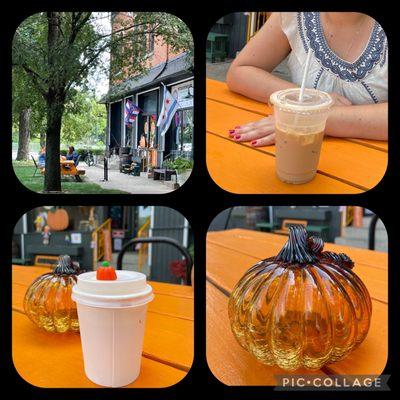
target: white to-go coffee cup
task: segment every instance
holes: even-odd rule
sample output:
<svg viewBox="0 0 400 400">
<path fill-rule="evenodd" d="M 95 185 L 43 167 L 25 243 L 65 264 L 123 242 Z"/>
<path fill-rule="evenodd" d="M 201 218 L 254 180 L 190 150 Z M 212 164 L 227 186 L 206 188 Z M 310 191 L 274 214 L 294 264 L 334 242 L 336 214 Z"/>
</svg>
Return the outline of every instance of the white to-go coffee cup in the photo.
<svg viewBox="0 0 400 400">
<path fill-rule="evenodd" d="M 141 360 L 147 305 L 154 298 L 151 286 L 147 284 L 145 274 L 129 271 L 116 271 L 117 280 L 96 280 L 96 272 L 84 273 L 78 276 L 77 283 L 73 288 L 72 298 L 77 304 L 85 372 L 88 378 L 93 382 L 100 385 L 110 387 L 119 387 L 127 385 L 135 380 L 140 372 Z"/>
</svg>

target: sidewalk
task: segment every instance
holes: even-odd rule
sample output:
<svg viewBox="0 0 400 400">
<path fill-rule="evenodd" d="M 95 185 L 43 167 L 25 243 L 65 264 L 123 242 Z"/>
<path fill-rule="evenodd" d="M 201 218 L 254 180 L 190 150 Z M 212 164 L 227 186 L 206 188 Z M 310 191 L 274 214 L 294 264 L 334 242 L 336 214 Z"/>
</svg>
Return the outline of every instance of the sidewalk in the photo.
<svg viewBox="0 0 400 400">
<path fill-rule="evenodd" d="M 108 170 L 108 182 L 102 182 L 104 175 L 103 169 L 95 166 L 89 167 L 85 167 L 86 172 L 84 180 L 87 182 L 95 183 L 106 189 L 112 189 L 119 190 L 134 194 L 161 194 L 173 191 L 174 190 L 161 181 L 156 181 L 147 178 L 147 173 L 142 173 L 140 177 L 124 174 L 116 170 Z"/>
<path fill-rule="evenodd" d="M 225 82 L 227 73 L 232 61 L 234 61 L 230 59 L 228 59 L 223 62 L 218 62 L 212 63 L 208 61 L 207 60 L 206 67 L 206 74 L 207 78 L 209 78 L 220 81 Z"/>
</svg>

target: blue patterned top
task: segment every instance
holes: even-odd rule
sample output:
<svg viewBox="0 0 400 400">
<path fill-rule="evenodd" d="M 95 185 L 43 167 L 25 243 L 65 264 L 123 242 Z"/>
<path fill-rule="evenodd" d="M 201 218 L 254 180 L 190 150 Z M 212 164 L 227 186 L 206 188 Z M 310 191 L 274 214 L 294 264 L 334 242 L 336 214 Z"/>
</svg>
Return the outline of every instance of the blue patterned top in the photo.
<svg viewBox="0 0 400 400">
<path fill-rule="evenodd" d="M 383 102 L 387 101 L 387 80 L 388 48 L 386 35 L 379 23 L 375 21 L 370 37 L 363 51 L 355 62 L 350 63 L 342 59 L 334 53 L 327 43 L 322 26 L 319 12 L 306 12 L 302 13 L 281 13 L 281 20 L 282 28 L 288 39 L 292 50 L 288 58 L 288 66 L 293 82 L 300 85 L 304 65 L 309 47 L 312 51 L 309 75 L 306 83 L 307 87 L 312 87 L 331 92 L 335 92 L 346 97 L 354 104 L 363 104 Z"/>
</svg>

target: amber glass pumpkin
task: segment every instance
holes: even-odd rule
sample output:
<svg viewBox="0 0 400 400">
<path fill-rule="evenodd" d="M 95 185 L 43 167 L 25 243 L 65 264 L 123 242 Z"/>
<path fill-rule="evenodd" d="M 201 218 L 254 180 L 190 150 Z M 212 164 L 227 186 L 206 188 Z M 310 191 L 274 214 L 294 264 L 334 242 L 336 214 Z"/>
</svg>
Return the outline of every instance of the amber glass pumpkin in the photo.
<svg viewBox="0 0 400 400">
<path fill-rule="evenodd" d="M 65 255 L 60 257 L 57 265 L 53 271 L 40 276 L 31 285 L 26 292 L 24 300 L 24 308 L 27 316 L 39 327 L 49 332 L 64 333 L 68 331 L 79 331 L 79 328 L 76 304 L 71 298 L 72 287 L 76 284 L 77 278 L 78 270 L 69 256 Z"/>
<path fill-rule="evenodd" d="M 293 370 L 303 367 L 310 369 L 320 369 L 324 364 L 335 362 L 344 358 L 364 340 L 369 330 L 372 307 L 370 296 L 365 286 L 357 275 L 352 271 L 353 263 L 349 257 L 342 253 L 324 252 L 322 239 L 309 236 L 303 226 L 295 225 L 290 227 L 289 239 L 278 255 L 261 261 L 248 270 L 235 287 L 230 297 L 229 306 L 229 316 L 233 333 L 240 345 L 263 363 L 270 365 L 276 365 L 286 370 Z"/>
</svg>

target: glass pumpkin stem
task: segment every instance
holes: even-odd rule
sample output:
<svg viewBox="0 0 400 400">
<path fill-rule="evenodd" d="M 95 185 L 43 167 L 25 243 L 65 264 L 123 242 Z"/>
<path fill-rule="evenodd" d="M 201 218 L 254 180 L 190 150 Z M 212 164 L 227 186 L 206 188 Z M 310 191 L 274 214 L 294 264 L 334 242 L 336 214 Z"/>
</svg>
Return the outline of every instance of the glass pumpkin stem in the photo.
<svg viewBox="0 0 400 400">
<path fill-rule="evenodd" d="M 77 272 L 73 263 L 69 255 L 64 255 L 59 257 L 58 263 L 54 270 L 54 273 L 60 275 L 65 275 L 76 274 Z"/>
<path fill-rule="evenodd" d="M 328 251 L 326 251 L 321 253 L 321 261 L 334 263 L 340 267 L 343 268 L 347 268 L 351 269 L 354 267 L 354 263 L 351 258 L 344 253 L 336 253 Z"/>
<path fill-rule="evenodd" d="M 308 238 L 308 234 L 306 230 L 303 225 L 291 225 L 289 228 L 289 238 L 284 246 L 275 259 L 278 261 L 282 261 L 286 263 L 305 263 L 307 264 L 315 262 L 317 259 L 316 255 L 313 252 L 309 245 Z"/>
</svg>

